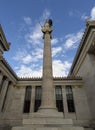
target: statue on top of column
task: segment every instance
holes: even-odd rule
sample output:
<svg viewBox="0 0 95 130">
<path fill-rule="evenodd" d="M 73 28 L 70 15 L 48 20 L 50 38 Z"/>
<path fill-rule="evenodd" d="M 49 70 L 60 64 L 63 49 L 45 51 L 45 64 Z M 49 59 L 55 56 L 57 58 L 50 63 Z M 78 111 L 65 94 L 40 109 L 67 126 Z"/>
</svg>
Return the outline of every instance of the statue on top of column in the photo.
<svg viewBox="0 0 95 130">
<path fill-rule="evenodd" d="M 42 26 L 42 31 L 45 35 L 47 33 L 51 34 L 52 30 L 52 27 L 53 23 L 51 19 L 47 19 L 45 22 L 44 26 Z M 43 37 L 44 39 L 44 36 Z M 51 36 L 50 35 L 50 37 L 51 37 Z"/>
<path fill-rule="evenodd" d="M 52 20 L 50 18 L 48 21 L 48 18 L 45 22 L 44 27 L 51 27 L 52 25 Z"/>
</svg>

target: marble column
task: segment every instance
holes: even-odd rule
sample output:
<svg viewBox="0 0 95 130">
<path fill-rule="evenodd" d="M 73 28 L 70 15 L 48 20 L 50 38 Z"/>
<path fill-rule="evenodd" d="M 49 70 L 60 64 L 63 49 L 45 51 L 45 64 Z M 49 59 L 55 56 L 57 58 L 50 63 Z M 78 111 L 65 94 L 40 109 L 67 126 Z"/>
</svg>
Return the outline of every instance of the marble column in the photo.
<svg viewBox="0 0 95 130">
<path fill-rule="evenodd" d="M 2 107 L 5 96 L 7 89 L 9 81 L 7 77 L 6 79 L 3 83 L 2 90 L 1 89 L 0 100 L 1 98 L 0 103 L 0 111 L 2 111 Z"/>
<path fill-rule="evenodd" d="M 52 61 L 51 46 L 51 37 L 52 27 L 49 22 L 49 20 L 46 20 L 46 21 L 43 27 L 42 28 L 44 43 L 44 47 L 43 62 L 43 71 L 42 86 L 42 101 L 40 109 L 40 111 L 45 112 L 49 110 L 54 110 L 54 109 L 56 110 L 55 98 L 54 93 L 53 77 L 52 70 Z"/>
<path fill-rule="evenodd" d="M 7 96 L 5 104 L 5 109 L 6 113 L 10 112 L 10 110 L 12 103 L 12 96 L 13 92 L 12 91 L 13 87 L 13 83 L 11 81 L 9 84 Z"/>
<path fill-rule="evenodd" d="M 35 112 L 34 111 L 35 99 L 35 90 L 36 86 L 34 85 L 32 85 L 32 90 L 31 99 L 30 112 L 31 113 Z"/>
<path fill-rule="evenodd" d="M 0 86 L 3 78 L 3 75 L 1 71 L 0 76 Z"/>
<path fill-rule="evenodd" d="M 66 118 L 68 113 L 67 100 L 66 93 L 65 86 L 62 86 L 63 101 L 64 111 L 64 118 Z"/>
</svg>

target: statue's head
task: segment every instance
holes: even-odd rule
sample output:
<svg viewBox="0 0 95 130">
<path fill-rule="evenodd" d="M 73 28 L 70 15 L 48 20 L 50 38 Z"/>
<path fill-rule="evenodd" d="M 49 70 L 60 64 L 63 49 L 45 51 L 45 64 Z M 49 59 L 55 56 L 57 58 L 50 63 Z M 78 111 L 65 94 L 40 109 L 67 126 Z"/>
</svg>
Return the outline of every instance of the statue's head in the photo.
<svg viewBox="0 0 95 130">
<path fill-rule="evenodd" d="M 46 19 L 45 25 L 48 24 L 51 28 L 52 24 L 52 20 L 50 19 Z"/>
<path fill-rule="evenodd" d="M 53 24 L 52 19 L 49 19 L 48 22 L 51 27 Z"/>
</svg>

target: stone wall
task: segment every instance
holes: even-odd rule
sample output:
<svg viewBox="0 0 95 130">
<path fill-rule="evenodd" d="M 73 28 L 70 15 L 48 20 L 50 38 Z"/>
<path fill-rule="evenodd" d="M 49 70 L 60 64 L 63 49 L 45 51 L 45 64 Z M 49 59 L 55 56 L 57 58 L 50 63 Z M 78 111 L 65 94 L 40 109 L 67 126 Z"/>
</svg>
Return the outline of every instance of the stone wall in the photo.
<svg viewBox="0 0 95 130">
<path fill-rule="evenodd" d="M 87 93 L 88 103 L 90 107 L 91 115 L 92 113 L 92 118 L 95 119 L 95 55 L 91 54 L 88 53 L 85 58 L 84 62 L 82 64 L 82 66 L 81 66 L 79 71 L 77 75 L 78 75 L 82 76 L 85 83 L 85 90 Z"/>
<path fill-rule="evenodd" d="M 80 81 L 80 85 L 76 85 L 79 81 L 72 81 L 68 80 L 67 82 L 63 81 L 65 83 L 60 82 L 60 84 L 62 87 L 63 102 L 64 106 L 64 113 L 62 113 L 64 119 L 71 119 L 76 120 L 75 123 L 76 124 L 84 124 L 85 121 L 86 125 L 90 119 L 90 114 L 87 99 L 84 89 L 83 83 Z M 13 125 L 18 125 L 22 123 L 22 119 L 29 115 L 29 113 L 25 114 L 26 113 L 23 113 L 24 100 L 25 96 L 25 89 L 28 84 L 25 86 L 24 86 L 20 84 L 20 86 L 14 86 L 12 85 L 10 86 L 6 101 L 5 108 L 4 112 L 1 112 L 2 116 L 1 120 L 0 120 L 2 125 L 2 123 Z M 71 84 L 72 86 L 73 93 L 75 108 L 75 112 L 72 113 L 68 112 L 67 102 L 65 86 Z M 34 82 L 33 85 L 31 84 L 30 84 L 32 87 L 31 102 L 30 110 L 30 114 L 34 112 L 35 95 L 35 87 L 40 85 L 42 84 L 34 85 Z M 54 86 L 58 85 L 58 81 L 56 82 L 54 82 Z"/>
</svg>

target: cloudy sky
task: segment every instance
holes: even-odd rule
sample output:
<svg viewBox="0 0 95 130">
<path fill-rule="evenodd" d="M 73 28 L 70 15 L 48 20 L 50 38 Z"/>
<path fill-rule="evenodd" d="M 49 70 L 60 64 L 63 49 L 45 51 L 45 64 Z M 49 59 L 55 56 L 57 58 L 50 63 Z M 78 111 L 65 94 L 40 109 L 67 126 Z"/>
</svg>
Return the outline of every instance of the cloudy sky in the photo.
<svg viewBox="0 0 95 130">
<path fill-rule="evenodd" d="M 86 22 L 88 19 L 93 20 L 95 19 L 95 0 L 14 0 L 16 1 L 10 0 L 0 0 L 0 22 L 2 26 L 8 42 L 11 42 L 10 50 L 9 51 L 4 53 L 5 58 L 16 73 L 18 76 L 23 77 L 41 77 L 42 75 L 43 52 L 43 42 L 41 28 L 47 18 L 49 18 L 53 20 L 53 30 L 52 37 L 53 37 L 51 42 L 52 44 L 52 48 L 53 70 L 53 75 L 56 76 L 67 76 L 67 75 L 69 71 L 79 44 L 81 40 L 85 27 Z"/>
</svg>

